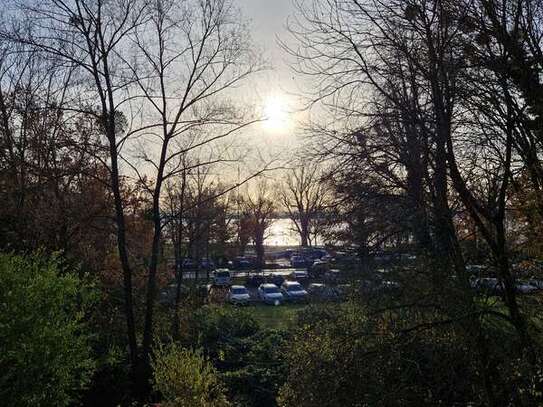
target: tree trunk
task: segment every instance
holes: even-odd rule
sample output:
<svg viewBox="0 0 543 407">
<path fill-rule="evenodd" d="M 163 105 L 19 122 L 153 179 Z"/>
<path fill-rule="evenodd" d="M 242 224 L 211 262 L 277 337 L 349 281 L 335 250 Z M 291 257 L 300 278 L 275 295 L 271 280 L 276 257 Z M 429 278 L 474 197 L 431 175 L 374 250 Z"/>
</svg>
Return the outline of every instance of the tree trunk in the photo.
<svg viewBox="0 0 543 407">
<path fill-rule="evenodd" d="M 308 220 L 301 217 L 300 221 L 301 231 L 300 230 L 301 246 L 303 247 L 307 247 L 308 245 L 309 228 L 308 224 Z"/>
<path fill-rule="evenodd" d="M 257 258 L 256 259 L 257 266 L 258 270 L 262 270 L 264 265 L 264 239 L 263 232 L 258 231 L 255 237 L 255 249 Z"/>
</svg>

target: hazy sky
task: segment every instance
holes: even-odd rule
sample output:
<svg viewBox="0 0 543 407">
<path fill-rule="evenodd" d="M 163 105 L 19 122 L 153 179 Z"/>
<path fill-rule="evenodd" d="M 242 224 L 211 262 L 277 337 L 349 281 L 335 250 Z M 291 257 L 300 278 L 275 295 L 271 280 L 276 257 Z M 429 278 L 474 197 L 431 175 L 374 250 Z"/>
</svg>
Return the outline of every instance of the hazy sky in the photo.
<svg viewBox="0 0 543 407">
<path fill-rule="evenodd" d="M 284 124 L 276 126 L 264 126 L 262 134 L 256 131 L 258 140 L 257 145 L 263 143 L 273 150 L 294 151 L 299 144 L 300 139 L 296 124 L 305 118 L 305 113 L 293 112 L 303 106 L 298 95 L 300 91 L 300 81 L 289 68 L 289 57 L 278 44 L 278 38 L 289 43 L 290 38 L 286 28 L 287 18 L 295 12 L 292 0 L 234 0 L 236 5 L 240 8 L 244 17 L 249 20 L 255 45 L 262 50 L 266 59 L 273 68 L 257 75 L 251 81 L 250 92 L 256 93 L 256 98 L 260 99 L 265 112 L 267 108 L 272 111 L 279 110 L 280 121 L 284 119 Z"/>
<path fill-rule="evenodd" d="M 250 21 L 253 29 L 253 38 L 256 44 L 264 50 L 266 55 L 273 64 L 277 75 L 286 76 L 284 79 L 288 82 L 293 82 L 292 78 L 283 60 L 287 57 L 278 45 L 276 40 L 278 36 L 285 41 L 288 37 L 285 26 L 288 16 L 292 14 L 294 10 L 292 4 L 292 0 L 236 0 L 245 15 Z M 292 86 L 292 83 L 286 83 L 285 86 Z"/>
</svg>

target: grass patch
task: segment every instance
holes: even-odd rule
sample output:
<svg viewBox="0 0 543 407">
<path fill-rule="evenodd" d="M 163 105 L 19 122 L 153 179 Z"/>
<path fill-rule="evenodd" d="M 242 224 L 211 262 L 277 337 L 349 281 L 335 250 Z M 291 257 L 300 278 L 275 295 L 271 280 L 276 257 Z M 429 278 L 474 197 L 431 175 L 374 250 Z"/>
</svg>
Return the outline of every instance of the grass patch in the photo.
<svg viewBox="0 0 543 407">
<path fill-rule="evenodd" d="M 280 329 L 287 329 L 294 324 L 294 322 L 297 312 L 306 307 L 306 304 L 284 304 L 277 306 L 261 304 L 257 304 L 246 307 L 246 309 L 248 314 L 252 316 L 263 328 Z"/>
</svg>

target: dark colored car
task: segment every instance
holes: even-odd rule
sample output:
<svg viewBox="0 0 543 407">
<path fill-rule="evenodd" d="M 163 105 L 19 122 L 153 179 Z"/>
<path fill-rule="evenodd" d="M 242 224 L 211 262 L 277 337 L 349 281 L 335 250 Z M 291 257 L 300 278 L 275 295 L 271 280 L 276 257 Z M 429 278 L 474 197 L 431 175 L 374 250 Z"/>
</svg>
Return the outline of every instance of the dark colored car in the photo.
<svg viewBox="0 0 543 407">
<path fill-rule="evenodd" d="M 285 280 L 285 279 L 282 275 L 272 274 L 268 279 L 268 281 L 274 284 L 279 287 L 282 285 Z"/>
<path fill-rule="evenodd" d="M 241 256 L 234 258 L 233 263 L 233 267 L 237 269 L 249 269 L 253 267 L 254 265 L 252 261 L 248 258 Z"/>
<path fill-rule="evenodd" d="M 324 276 L 326 272 L 328 272 L 330 269 L 329 263 L 318 259 L 314 261 L 310 269 L 309 268 L 309 273 L 312 278 L 320 278 Z"/>
<path fill-rule="evenodd" d="M 328 254 L 327 250 L 316 248 L 305 248 L 300 251 L 300 256 L 301 256 L 307 259 L 309 263 L 313 263 L 314 260 L 320 259 Z"/>
<path fill-rule="evenodd" d="M 315 300 L 326 301 L 338 301 L 340 298 L 340 296 L 336 289 L 327 285 L 318 283 L 313 283 L 308 286 L 307 290 L 311 299 Z"/>
<path fill-rule="evenodd" d="M 309 266 L 312 264 L 312 260 L 310 260 L 305 257 L 297 255 L 295 255 L 291 257 L 290 262 L 292 267 L 295 268 L 304 268 Z"/>
<path fill-rule="evenodd" d="M 193 259 L 186 257 L 188 258 L 183 258 L 181 261 L 181 263 L 183 270 L 192 270 L 197 269 L 198 264 Z"/>
<path fill-rule="evenodd" d="M 259 287 L 260 285 L 265 283 L 265 279 L 264 276 L 260 275 L 251 275 L 247 277 L 245 285 L 249 287 Z"/>
<path fill-rule="evenodd" d="M 473 289 L 477 292 L 482 294 L 491 295 L 502 295 L 504 291 L 503 285 L 498 279 L 485 277 L 486 278 L 476 278 L 472 280 L 471 285 Z"/>
<path fill-rule="evenodd" d="M 201 258 L 200 265 L 201 269 L 208 270 L 214 270 L 215 268 L 215 263 L 210 259 L 203 258 L 202 260 Z"/>
<path fill-rule="evenodd" d="M 297 281 L 305 283 L 308 279 L 309 278 L 309 274 L 306 270 L 302 269 L 298 269 L 296 270 L 295 270 L 288 276 L 290 280 Z"/>
<path fill-rule="evenodd" d="M 340 271 L 336 269 L 333 269 L 326 272 L 323 277 L 325 282 L 334 283 L 336 283 L 340 281 Z"/>
</svg>

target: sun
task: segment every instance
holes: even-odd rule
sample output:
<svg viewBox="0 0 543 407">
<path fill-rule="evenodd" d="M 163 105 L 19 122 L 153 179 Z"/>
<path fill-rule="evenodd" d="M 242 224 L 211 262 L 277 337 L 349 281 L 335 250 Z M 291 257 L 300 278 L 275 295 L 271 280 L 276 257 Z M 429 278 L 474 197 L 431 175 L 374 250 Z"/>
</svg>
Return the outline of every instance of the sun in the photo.
<svg viewBox="0 0 543 407">
<path fill-rule="evenodd" d="M 282 95 L 271 95 L 265 101 L 263 107 L 263 128 L 269 132 L 278 133 L 283 133 L 289 130 L 291 126 L 290 115 L 288 108 L 288 100 Z"/>
</svg>

